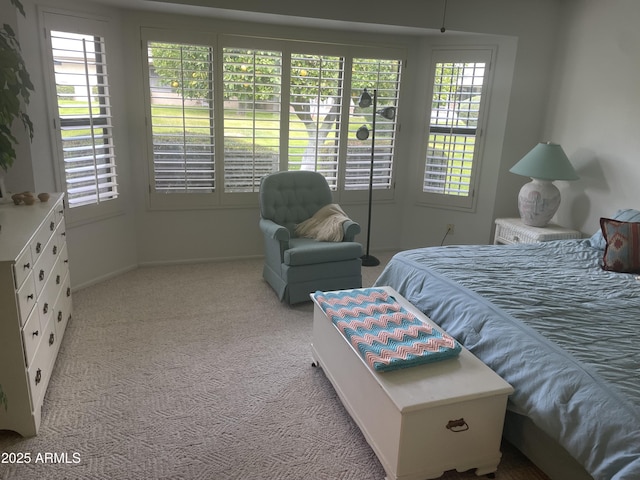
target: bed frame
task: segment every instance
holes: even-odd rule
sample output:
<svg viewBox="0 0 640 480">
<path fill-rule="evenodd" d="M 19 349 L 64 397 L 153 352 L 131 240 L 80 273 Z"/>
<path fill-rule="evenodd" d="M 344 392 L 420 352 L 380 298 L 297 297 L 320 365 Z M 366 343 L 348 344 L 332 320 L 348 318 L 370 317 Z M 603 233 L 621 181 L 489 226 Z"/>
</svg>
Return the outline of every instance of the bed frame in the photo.
<svg viewBox="0 0 640 480">
<path fill-rule="evenodd" d="M 528 459 L 553 480 L 593 480 L 592 476 L 571 456 L 567 452 L 564 448 L 539 428 L 527 417 L 507 410 L 504 427 L 503 436 L 507 441 L 525 455 Z"/>
</svg>

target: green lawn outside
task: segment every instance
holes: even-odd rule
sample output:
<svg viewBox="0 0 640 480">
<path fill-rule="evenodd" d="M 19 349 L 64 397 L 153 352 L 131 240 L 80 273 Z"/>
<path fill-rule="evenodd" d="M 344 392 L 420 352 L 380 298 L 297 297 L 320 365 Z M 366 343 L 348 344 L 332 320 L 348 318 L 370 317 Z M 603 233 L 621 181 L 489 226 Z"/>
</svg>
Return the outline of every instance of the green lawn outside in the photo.
<svg viewBox="0 0 640 480">
<path fill-rule="evenodd" d="M 180 107 L 152 106 L 152 115 L 154 119 L 154 127 L 161 128 L 163 134 L 170 134 L 183 135 L 182 117 L 184 112 Z M 246 138 L 251 138 L 253 134 L 254 122 L 252 118 L 231 110 L 225 110 L 224 123 L 227 135 L 237 137 L 236 143 L 252 143 Z M 260 145 L 271 149 L 279 146 L 279 115 L 271 112 L 256 112 L 255 117 L 258 128 L 265 128 L 261 132 L 262 137 L 258 141 Z M 200 107 L 190 107 L 185 109 L 183 117 L 187 119 L 186 126 L 186 132 L 194 134 L 201 134 L 209 128 L 209 109 Z M 64 115 L 88 115 L 88 107 L 82 102 L 70 100 L 58 100 L 63 110 Z M 289 144 L 291 155 L 302 154 L 307 144 L 306 139 L 292 138 Z M 349 138 L 355 138 L 355 133 L 360 126 L 367 123 L 365 117 L 353 117 L 349 127 Z M 290 114 L 290 125 L 292 129 L 304 129 L 304 125 L 295 114 Z M 63 136 L 75 136 L 89 134 L 89 130 L 83 131 L 76 130 L 63 132 Z M 95 107 L 91 109 L 94 115 L 99 114 L 99 108 Z"/>
</svg>

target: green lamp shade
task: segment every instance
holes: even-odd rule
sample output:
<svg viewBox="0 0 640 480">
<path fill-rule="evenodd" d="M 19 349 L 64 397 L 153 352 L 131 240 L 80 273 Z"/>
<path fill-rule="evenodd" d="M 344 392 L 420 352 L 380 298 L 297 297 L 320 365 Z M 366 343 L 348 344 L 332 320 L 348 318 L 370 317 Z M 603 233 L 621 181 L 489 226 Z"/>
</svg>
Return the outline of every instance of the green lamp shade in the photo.
<svg viewBox="0 0 640 480">
<path fill-rule="evenodd" d="M 554 181 L 555 180 L 577 180 L 579 178 L 562 148 L 559 144 L 549 143 L 539 143 L 517 163 L 509 171 L 515 174 L 538 179 Z"/>
</svg>

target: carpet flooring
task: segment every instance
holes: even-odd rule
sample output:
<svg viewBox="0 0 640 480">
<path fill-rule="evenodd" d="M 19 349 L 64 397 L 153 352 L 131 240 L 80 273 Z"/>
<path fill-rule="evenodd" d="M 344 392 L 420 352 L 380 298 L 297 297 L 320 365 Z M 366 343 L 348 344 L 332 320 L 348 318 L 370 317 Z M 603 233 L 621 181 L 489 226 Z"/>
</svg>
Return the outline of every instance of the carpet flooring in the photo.
<svg viewBox="0 0 640 480">
<path fill-rule="evenodd" d="M 0 479 L 24 480 L 57 479 L 236 479 L 381 480 L 386 476 L 378 460 L 340 402 L 321 369 L 312 368 L 310 351 L 312 308 L 310 303 L 289 307 L 282 305 L 261 277 L 261 260 L 254 259 L 204 264 L 141 268 L 73 293 L 74 315 L 68 326 L 43 405 L 39 436 L 25 439 L 12 432 L 0 432 L 0 452 L 29 452 L 31 464 L 0 463 Z M 503 480 L 543 480 L 547 478 L 510 445 L 503 444 L 503 459 L 495 478 Z M 474 472 L 445 472 L 443 480 L 476 479 Z M 383 268 L 363 268 L 364 284 L 369 287 Z M 389 255 L 380 255 L 384 265 Z"/>
</svg>

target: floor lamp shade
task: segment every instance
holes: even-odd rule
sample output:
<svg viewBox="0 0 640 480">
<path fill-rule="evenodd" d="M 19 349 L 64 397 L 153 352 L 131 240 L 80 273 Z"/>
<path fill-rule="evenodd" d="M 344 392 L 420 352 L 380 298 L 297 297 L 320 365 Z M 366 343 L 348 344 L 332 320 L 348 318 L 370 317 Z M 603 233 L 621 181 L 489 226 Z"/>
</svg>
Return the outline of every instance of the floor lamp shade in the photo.
<svg viewBox="0 0 640 480">
<path fill-rule="evenodd" d="M 527 225 L 538 227 L 543 227 L 547 225 L 556 212 L 560 204 L 560 192 L 553 182 L 555 180 L 575 180 L 579 178 L 562 148 L 559 144 L 549 143 L 539 143 L 510 169 L 510 173 L 530 177 L 532 181 L 524 185 L 518 194 L 518 207 L 521 219 Z"/>
</svg>

